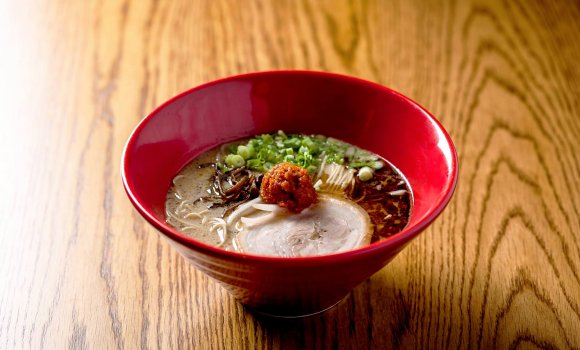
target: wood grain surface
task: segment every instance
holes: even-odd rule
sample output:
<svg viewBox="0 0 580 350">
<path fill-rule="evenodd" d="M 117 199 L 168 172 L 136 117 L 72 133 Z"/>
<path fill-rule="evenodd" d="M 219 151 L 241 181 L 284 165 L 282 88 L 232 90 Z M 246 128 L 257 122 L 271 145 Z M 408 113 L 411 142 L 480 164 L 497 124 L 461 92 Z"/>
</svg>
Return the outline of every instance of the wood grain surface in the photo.
<svg viewBox="0 0 580 350">
<path fill-rule="evenodd" d="M 0 3 L 0 153 L 0 348 L 92 349 L 141 348 L 252 349 L 350 348 L 354 349 L 419 348 L 459 349 L 580 348 L 580 4 L 576 1 L 507 0 L 503 1 L 326 1 L 304 0 L 264 1 L 113 1 L 5 1 Z M 352 292 L 339 306 L 319 316 L 288 321 L 262 318 L 247 311 L 220 287 L 185 262 L 133 209 L 122 188 L 119 167 L 123 144 L 139 120 L 160 103 L 188 87 L 229 75 L 268 69 L 315 69 L 353 75 L 392 87 L 424 105 L 444 124 L 456 143 L 460 160 L 459 188 L 445 213 L 391 263 Z"/>
</svg>

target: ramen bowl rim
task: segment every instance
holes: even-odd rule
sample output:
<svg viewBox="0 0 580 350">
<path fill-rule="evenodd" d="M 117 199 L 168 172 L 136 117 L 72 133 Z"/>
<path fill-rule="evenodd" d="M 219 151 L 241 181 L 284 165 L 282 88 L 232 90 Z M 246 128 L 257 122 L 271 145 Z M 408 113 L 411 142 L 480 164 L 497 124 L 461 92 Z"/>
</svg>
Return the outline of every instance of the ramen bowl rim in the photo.
<svg viewBox="0 0 580 350">
<path fill-rule="evenodd" d="M 180 93 L 161 104 L 139 122 L 130 135 L 123 150 L 121 161 L 121 175 L 124 188 L 130 200 L 140 214 L 154 227 L 167 238 L 197 252 L 213 257 L 239 263 L 260 265 L 265 264 L 275 267 L 303 267 L 352 262 L 370 255 L 384 254 L 403 247 L 426 228 L 438 217 L 448 204 L 456 188 L 458 171 L 458 160 L 455 147 L 450 137 L 439 121 L 428 111 L 416 102 L 400 93 L 382 85 L 366 80 L 350 76 L 328 72 L 305 70 L 268 70 L 230 76 L 205 83 L 186 90 Z M 186 95 L 198 90 L 222 83 L 255 76 L 277 74 L 295 74 L 331 77 L 369 86 L 382 90 L 414 106 L 430 119 L 431 124 L 446 140 L 451 158 L 446 161 L 451 163 L 450 170 L 445 182 L 444 195 L 439 196 L 432 209 L 418 221 L 390 237 L 356 249 L 327 255 L 298 257 L 281 257 L 254 255 L 230 251 L 200 242 L 177 230 L 158 218 L 143 206 L 139 197 L 133 192 L 134 187 L 127 175 L 129 154 L 136 141 L 141 130 L 163 109 Z"/>
</svg>

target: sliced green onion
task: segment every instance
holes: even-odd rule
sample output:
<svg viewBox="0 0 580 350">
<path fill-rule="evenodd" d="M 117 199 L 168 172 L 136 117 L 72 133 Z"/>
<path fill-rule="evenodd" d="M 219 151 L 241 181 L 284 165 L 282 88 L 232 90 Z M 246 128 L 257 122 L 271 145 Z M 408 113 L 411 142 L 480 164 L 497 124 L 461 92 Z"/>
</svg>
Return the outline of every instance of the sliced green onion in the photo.
<svg viewBox="0 0 580 350">
<path fill-rule="evenodd" d="M 241 155 L 235 154 L 231 154 L 226 157 L 225 162 L 228 167 L 235 168 L 241 167 L 241 166 L 245 165 L 245 161 L 243 157 Z"/>
<path fill-rule="evenodd" d="M 369 167 L 365 167 L 367 166 L 360 168 L 357 175 L 360 180 L 362 181 L 366 181 L 371 180 L 374 174 L 373 170 Z"/>
</svg>

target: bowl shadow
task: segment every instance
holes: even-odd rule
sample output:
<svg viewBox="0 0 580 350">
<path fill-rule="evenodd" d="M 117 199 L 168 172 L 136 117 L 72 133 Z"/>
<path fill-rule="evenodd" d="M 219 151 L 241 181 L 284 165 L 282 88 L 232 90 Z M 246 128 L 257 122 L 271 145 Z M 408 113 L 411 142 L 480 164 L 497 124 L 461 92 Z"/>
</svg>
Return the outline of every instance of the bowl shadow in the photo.
<svg viewBox="0 0 580 350">
<path fill-rule="evenodd" d="M 335 306 L 324 312 L 301 318 L 279 318 L 265 315 L 255 312 L 248 308 L 244 308 L 247 318 L 256 323 L 256 335 L 255 344 L 260 344 L 267 348 L 273 347 L 306 349 L 311 348 L 399 348 L 405 337 L 411 336 L 409 332 L 411 315 L 410 305 L 405 299 L 401 290 L 376 278 L 371 278 L 355 288 L 352 292 Z"/>
</svg>

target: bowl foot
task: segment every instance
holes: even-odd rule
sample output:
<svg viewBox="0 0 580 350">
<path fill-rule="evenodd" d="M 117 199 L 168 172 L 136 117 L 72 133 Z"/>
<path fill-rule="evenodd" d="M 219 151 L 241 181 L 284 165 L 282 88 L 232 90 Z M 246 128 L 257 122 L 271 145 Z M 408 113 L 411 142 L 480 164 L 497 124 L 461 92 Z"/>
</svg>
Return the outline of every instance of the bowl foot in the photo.
<svg viewBox="0 0 580 350">
<path fill-rule="evenodd" d="M 274 312 L 268 311 L 265 307 L 264 309 L 256 308 L 251 306 L 245 305 L 244 306 L 247 310 L 257 315 L 271 318 L 284 319 L 293 319 L 310 317 L 314 316 L 319 315 L 334 308 L 346 299 L 347 299 L 350 293 L 335 303 L 321 310 L 311 312 L 295 314 L 278 314 Z"/>
</svg>

